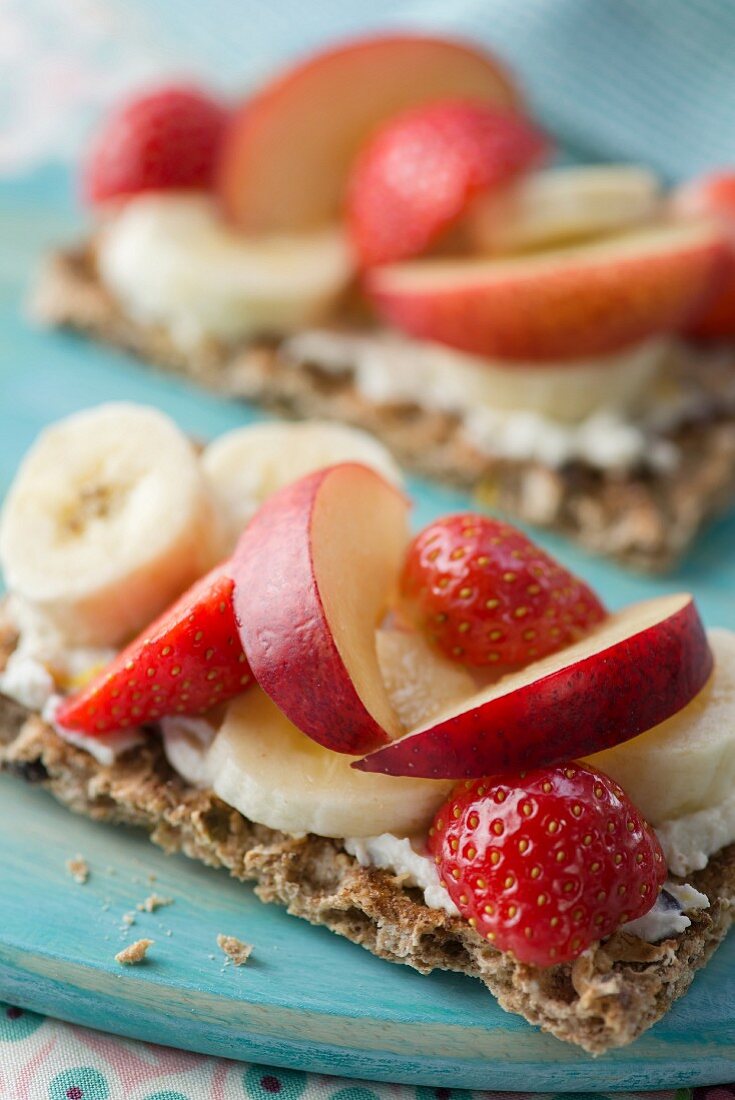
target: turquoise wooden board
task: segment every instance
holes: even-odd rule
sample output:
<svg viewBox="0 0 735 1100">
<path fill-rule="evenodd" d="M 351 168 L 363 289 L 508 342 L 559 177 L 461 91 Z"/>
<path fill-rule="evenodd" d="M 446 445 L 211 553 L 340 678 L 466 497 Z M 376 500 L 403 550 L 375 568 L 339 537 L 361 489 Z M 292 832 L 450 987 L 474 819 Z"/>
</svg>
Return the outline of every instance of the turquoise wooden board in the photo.
<svg viewBox="0 0 735 1100">
<path fill-rule="evenodd" d="M 478 983 L 445 973 L 424 978 L 406 968 L 391 966 L 330 934 L 260 904 L 248 888 L 182 858 L 168 859 L 139 835 L 94 824 L 69 814 L 44 794 L 5 777 L 0 786 L 0 999 L 76 1022 L 133 1037 L 229 1057 L 387 1081 L 472 1088 L 570 1091 L 659 1088 L 735 1080 L 735 936 L 724 946 L 667 1018 L 632 1047 L 595 1060 L 534 1030 L 517 1017 L 503 1013 Z M 0 492 L 7 488 L 18 460 L 41 426 L 77 408 L 115 398 L 158 404 L 190 431 L 209 437 L 262 414 L 209 396 L 181 381 L 147 371 L 128 358 L 68 336 L 35 331 L 22 317 L 22 301 L 36 256 L 47 242 L 71 234 L 75 215 L 60 178 L 51 173 L 0 190 Z M 735 627 L 735 516 L 713 526 L 675 576 L 653 580 L 626 573 L 544 534 L 539 539 L 597 586 L 612 607 L 663 591 L 694 589 L 707 623 Z M 436 514 L 470 505 L 462 495 L 411 479 L 417 527 Z M 253 959 L 243 970 L 223 969 L 215 941 L 219 931 L 236 935 L 256 945 Z M 122 945 L 141 934 L 157 941 L 149 965 L 123 971 L 112 960 Z M 176 898 L 171 907 L 140 916 L 125 936 L 120 919 L 152 890 L 147 874 L 156 873 L 155 891 Z M 87 886 L 74 886 L 63 864 L 79 850 L 89 860 L 93 873 Z"/>
</svg>

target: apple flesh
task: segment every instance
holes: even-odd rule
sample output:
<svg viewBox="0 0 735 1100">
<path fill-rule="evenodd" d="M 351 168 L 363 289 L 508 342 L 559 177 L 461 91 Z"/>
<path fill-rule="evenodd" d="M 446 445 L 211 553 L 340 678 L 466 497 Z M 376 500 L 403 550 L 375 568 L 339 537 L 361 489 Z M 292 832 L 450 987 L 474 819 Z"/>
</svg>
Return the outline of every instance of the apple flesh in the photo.
<svg viewBox="0 0 735 1100">
<path fill-rule="evenodd" d="M 625 741 L 653 727 L 683 708 L 704 686 L 713 670 L 713 657 L 692 596 L 686 594 L 660 597 L 634 606 L 612 616 L 581 641 L 482 690 L 410 734 L 353 764 L 357 769 L 428 778 L 474 778 L 505 771 L 545 766 L 586 756 Z"/>
<path fill-rule="evenodd" d="M 509 259 L 420 260 L 374 268 L 366 275 L 365 288 L 382 319 L 415 337 L 437 341 L 470 353 L 510 360 L 567 360 L 613 352 L 655 335 L 680 329 L 716 290 L 728 267 L 728 245 L 720 230 L 708 223 L 691 223 L 641 229 L 601 241 Z"/>
<path fill-rule="evenodd" d="M 392 115 L 427 101 L 448 97 L 466 97 L 510 107 L 520 104 L 517 91 L 494 57 L 468 44 L 438 37 L 401 35 L 387 35 L 356 40 L 320 53 L 282 74 L 244 102 L 236 112 L 227 133 L 220 162 L 218 190 L 227 216 L 246 233 L 299 232 L 318 228 L 339 218 L 348 171 L 360 146 L 373 129 Z"/>
<path fill-rule="evenodd" d="M 375 634 L 397 583 L 409 538 L 407 498 L 372 469 L 347 462 L 321 470 L 287 486 L 268 499 L 242 534 L 233 558 L 234 604 L 242 644 L 257 682 L 295 726 L 317 742 L 337 752 L 359 754 L 384 744 L 403 733 L 381 676 Z"/>
</svg>

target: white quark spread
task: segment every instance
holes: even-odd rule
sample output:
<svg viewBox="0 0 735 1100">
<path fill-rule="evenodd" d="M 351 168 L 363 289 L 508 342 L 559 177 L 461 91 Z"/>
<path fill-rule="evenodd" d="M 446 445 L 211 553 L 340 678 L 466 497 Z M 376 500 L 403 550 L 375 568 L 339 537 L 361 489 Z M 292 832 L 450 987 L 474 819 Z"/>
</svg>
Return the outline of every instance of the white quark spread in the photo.
<svg viewBox="0 0 735 1100">
<path fill-rule="evenodd" d="M 362 866 L 373 866 L 388 870 L 404 879 L 406 883 L 422 890 L 426 904 L 429 908 L 442 909 L 453 915 L 458 915 L 458 911 L 440 880 L 436 865 L 432 858 L 418 849 L 419 842 L 397 837 L 388 832 L 378 836 L 369 838 L 345 838 L 343 842 L 346 851 L 355 857 Z"/>
<path fill-rule="evenodd" d="M 108 663 L 117 654 L 115 649 L 69 645 L 54 627 L 17 597 L 12 597 L 11 614 L 19 630 L 19 643 L 9 658 L 5 668 L 0 674 L 0 690 L 30 709 L 41 712 L 53 694 L 90 670 Z"/>
<path fill-rule="evenodd" d="M 618 930 L 635 935 L 649 943 L 655 943 L 678 935 L 691 925 L 691 921 L 687 913 L 708 908 L 710 903 L 708 897 L 688 884 L 681 885 L 666 881 L 653 907 L 641 917 L 622 925 Z"/>
<path fill-rule="evenodd" d="M 407 403 L 460 416 L 468 442 L 488 456 L 518 460 L 534 460 L 553 468 L 577 460 L 599 469 L 627 469 L 641 462 L 655 469 L 672 469 L 678 462 L 678 450 L 659 433 L 701 412 L 701 399 L 685 388 L 667 385 L 664 393 L 657 384 L 677 350 L 670 340 L 653 339 L 625 352 L 580 361 L 539 364 L 497 362 L 469 355 L 435 343 L 421 342 L 390 332 L 360 335 L 324 330 L 305 331 L 287 339 L 280 350 L 296 364 L 310 361 L 335 374 L 351 374 L 358 390 L 373 402 Z"/>
<path fill-rule="evenodd" d="M 88 753 L 102 766 L 109 766 L 130 749 L 144 742 L 145 737 L 142 731 L 137 728 L 91 736 L 59 726 L 55 720 L 56 710 L 63 697 L 56 695 L 51 695 L 42 711 L 42 717 L 54 730 L 62 740 Z"/>
<path fill-rule="evenodd" d="M 0 675 L 0 691 L 34 712 L 41 714 L 63 740 L 89 753 L 102 765 L 109 765 L 126 751 L 144 740 L 142 733 L 136 729 L 109 735 L 91 737 L 64 729 L 54 722 L 54 713 L 62 697 L 58 692 L 61 685 L 65 686 L 94 669 L 108 663 L 117 654 L 115 649 L 75 646 L 65 642 L 52 625 L 47 623 L 34 611 L 13 597 L 12 614 L 20 630 L 19 642 Z"/>
<path fill-rule="evenodd" d="M 663 823 L 656 828 L 669 868 L 677 875 L 685 875 L 705 867 L 710 856 L 735 840 L 735 791 L 717 804 Z"/>
</svg>

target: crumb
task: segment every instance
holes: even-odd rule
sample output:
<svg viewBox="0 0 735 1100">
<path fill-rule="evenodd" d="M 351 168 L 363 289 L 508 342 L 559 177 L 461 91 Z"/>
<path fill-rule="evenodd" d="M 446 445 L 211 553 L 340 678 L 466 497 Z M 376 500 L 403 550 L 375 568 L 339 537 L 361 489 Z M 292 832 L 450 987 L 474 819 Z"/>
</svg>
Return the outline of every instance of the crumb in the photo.
<svg viewBox="0 0 735 1100">
<path fill-rule="evenodd" d="M 115 961 L 122 965 L 134 965 L 143 961 L 149 948 L 153 945 L 154 941 L 147 939 L 140 939 L 126 947 L 115 955 Z"/>
<path fill-rule="evenodd" d="M 141 912 L 153 913 L 159 908 L 173 904 L 173 899 L 160 896 L 154 893 L 146 898 L 143 902 L 137 904 L 136 909 Z"/>
<path fill-rule="evenodd" d="M 67 871 L 77 884 L 84 885 L 88 880 L 90 872 L 87 862 L 79 853 L 77 856 L 66 861 L 66 867 Z"/>
<path fill-rule="evenodd" d="M 147 881 L 152 884 L 157 880 L 157 875 L 154 873 L 150 872 L 147 876 Z"/>
<path fill-rule="evenodd" d="M 136 914 L 133 912 L 125 912 L 122 917 L 122 922 L 124 926 L 130 927 L 136 923 Z"/>
<path fill-rule="evenodd" d="M 167 929 L 165 932 L 165 935 L 168 936 L 172 936 L 172 931 L 171 929 Z"/>
<path fill-rule="evenodd" d="M 103 912 L 105 912 L 109 911 L 110 907 L 110 902 L 105 902 L 102 906 L 101 908 Z"/>
<path fill-rule="evenodd" d="M 245 964 L 253 951 L 252 945 L 246 943 L 234 937 L 222 934 L 217 935 L 217 945 L 224 953 L 237 967 Z"/>
</svg>

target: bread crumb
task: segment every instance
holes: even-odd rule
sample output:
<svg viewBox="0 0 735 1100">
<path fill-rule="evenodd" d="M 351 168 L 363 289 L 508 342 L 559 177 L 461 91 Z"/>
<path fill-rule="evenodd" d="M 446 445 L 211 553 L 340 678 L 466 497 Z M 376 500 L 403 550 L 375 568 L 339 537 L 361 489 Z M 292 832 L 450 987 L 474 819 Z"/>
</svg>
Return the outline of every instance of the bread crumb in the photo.
<svg viewBox="0 0 735 1100">
<path fill-rule="evenodd" d="M 174 899 L 161 896 L 154 893 L 147 897 L 144 901 L 137 904 L 136 909 L 141 912 L 145 912 L 152 913 L 159 908 L 173 904 Z"/>
<path fill-rule="evenodd" d="M 69 873 L 77 884 L 84 885 L 88 880 L 90 872 L 87 862 L 79 853 L 77 856 L 66 861 L 66 868 Z"/>
<path fill-rule="evenodd" d="M 153 945 L 154 941 L 147 939 L 140 939 L 126 947 L 115 955 L 115 961 L 122 965 L 134 965 L 143 961 L 149 948 Z"/>
<path fill-rule="evenodd" d="M 122 922 L 124 926 L 130 927 L 136 923 L 136 914 L 133 912 L 125 912 L 122 917 Z"/>
<path fill-rule="evenodd" d="M 249 958 L 253 949 L 252 945 L 246 943 L 232 936 L 221 934 L 217 935 L 217 945 L 224 953 L 237 967 L 245 964 Z"/>
</svg>

